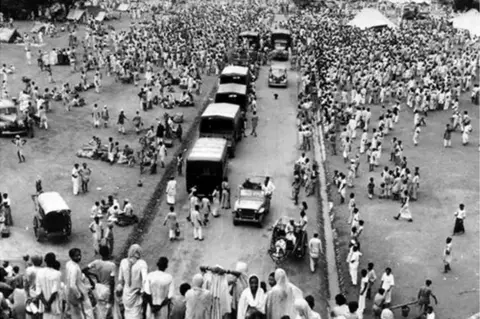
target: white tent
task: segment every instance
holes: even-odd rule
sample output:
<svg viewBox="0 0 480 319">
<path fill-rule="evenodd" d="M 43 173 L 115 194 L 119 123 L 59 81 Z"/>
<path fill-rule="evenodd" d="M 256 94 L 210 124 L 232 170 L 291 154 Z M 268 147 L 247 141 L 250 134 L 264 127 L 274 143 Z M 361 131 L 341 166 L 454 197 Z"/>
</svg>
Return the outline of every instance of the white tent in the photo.
<svg viewBox="0 0 480 319">
<path fill-rule="evenodd" d="M 392 28 L 396 28 L 395 24 L 383 15 L 379 10 L 371 8 L 364 8 L 347 24 L 362 29 L 366 29 L 376 27 L 386 26 Z"/>
<path fill-rule="evenodd" d="M 473 9 L 471 9 L 471 10 L 463 14 L 461 14 L 451 20 L 454 28 L 468 30 L 471 34 L 475 35 L 480 36 L 480 14 L 477 10 Z"/>
</svg>

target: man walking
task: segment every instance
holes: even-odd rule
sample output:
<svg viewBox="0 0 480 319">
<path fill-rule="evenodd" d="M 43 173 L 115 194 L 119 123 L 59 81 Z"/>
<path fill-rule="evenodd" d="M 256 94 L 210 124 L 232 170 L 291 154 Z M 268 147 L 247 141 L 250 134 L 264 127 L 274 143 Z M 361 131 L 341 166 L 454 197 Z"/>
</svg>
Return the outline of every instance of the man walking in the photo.
<svg viewBox="0 0 480 319">
<path fill-rule="evenodd" d="M 315 271 L 316 266 L 318 262 L 320 253 L 323 253 L 323 249 L 321 240 L 318 237 L 318 233 L 315 233 L 313 236 L 310 240 L 308 245 L 310 258 L 310 268 L 312 273 L 316 272 Z"/>
<path fill-rule="evenodd" d="M 358 250 L 358 246 L 356 245 L 354 246 L 353 246 L 352 250 L 347 259 L 349 266 L 349 271 L 351 279 L 352 285 L 355 286 L 357 285 L 358 269 L 360 258 L 363 254 Z"/>
<path fill-rule="evenodd" d="M 196 240 L 203 241 L 203 236 L 202 231 L 203 221 L 199 211 L 200 207 L 199 205 L 195 205 L 194 209 L 191 213 L 190 216 L 190 220 L 193 226 L 193 231 L 194 239 Z"/>
<path fill-rule="evenodd" d="M 454 213 L 455 217 L 455 222 L 454 226 L 453 233 L 452 235 L 463 234 L 465 233 L 464 222 L 464 221 L 466 217 L 466 213 L 464 204 L 460 204 L 459 207 L 459 209 Z"/>
<path fill-rule="evenodd" d="M 27 141 L 25 139 L 21 139 L 19 135 L 17 135 L 16 134 L 15 139 L 12 140 L 12 143 L 16 146 L 17 150 L 17 154 L 19 161 L 19 163 L 25 162 L 25 157 L 23 153 L 23 148 Z"/>
<path fill-rule="evenodd" d="M 46 254 L 44 259 L 46 266 L 37 273 L 35 284 L 36 288 L 39 293 L 40 304 L 39 305 L 40 311 L 43 315 L 44 318 L 57 319 L 61 318 L 62 314 L 61 283 L 61 272 L 55 269 L 55 266 L 57 262 L 55 254 L 50 252 Z"/>
<path fill-rule="evenodd" d="M 430 297 L 434 298 L 435 304 L 438 304 L 438 301 L 436 297 L 433 293 L 431 287 L 432 281 L 428 279 L 425 282 L 425 286 L 424 286 L 419 289 L 417 297 L 418 301 L 419 311 L 419 315 L 423 314 L 430 305 Z"/>
<path fill-rule="evenodd" d="M 254 111 L 251 120 L 252 126 L 252 130 L 250 134 L 250 135 L 254 135 L 252 136 L 257 137 L 256 129 L 258 125 L 258 121 L 259 119 L 257 114 L 256 111 Z"/>
</svg>

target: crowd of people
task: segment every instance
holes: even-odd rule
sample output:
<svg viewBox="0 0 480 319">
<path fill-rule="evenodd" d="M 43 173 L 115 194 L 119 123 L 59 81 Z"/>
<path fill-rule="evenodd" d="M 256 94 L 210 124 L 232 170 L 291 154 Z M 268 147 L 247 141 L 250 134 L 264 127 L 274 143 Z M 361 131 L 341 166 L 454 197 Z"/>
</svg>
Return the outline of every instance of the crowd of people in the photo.
<svg viewBox="0 0 480 319">
<path fill-rule="evenodd" d="M 50 252 L 42 256 L 37 255 L 24 257 L 24 270 L 5 261 L 0 267 L 0 318 L 60 318 L 67 313 L 73 318 L 118 318 L 139 319 L 143 318 L 188 319 L 220 319 L 229 316 L 240 319 L 253 318 L 284 319 L 298 318 L 307 319 L 320 319 L 319 314 L 314 311 L 315 301 L 311 295 L 305 296 L 301 290 L 289 281 L 286 272 L 279 267 L 269 275 L 266 282 L 256 275 L 249 273 L 247 264 L 238 262 L 235 270 L 228 270 L 221 267 L 201 267 L 198 273 L 193 276 L 191 282 L 185 282 L 176 287 L 173 276 L 168 273 L 169 259 L 161 256 L 156 263 L 157 270 L 148 272 L 149 267 L 143 258 L 142 249 L 139 245 L 135 244 L 130 247 L 127 258 L 122 259 L 118 267 L 110 258 L 111 254 L 107 246 L 101 246 L 99 250 L 100 258 L 94 260 L 82 269 L 80 265 L 82 261 L 82 251 L 76 247 L 69 250 L 70 259 L 63 266 L 54 253 Z"/>
<path fill-rule="evenodd" d="M 479 55 L 473 44 L 476 40 L 465 31 L 454 29 L 445 17 L 414 21 L 403 21 L 399 29 L 388 28 L 361 30 L 347 26 L 343 23 L 351 18 L 344 10 L 328 9 L 318 11 L 308 10 L 289 19 L 289 27 L 294 33 L 295 66 L 302 74 L 301 99 L 315 99 L 320 108 L 320 119 L 323 125 L 326 143 L 333 156 L 337 155 L 337 142 L 346 167 L 345 171 L 334 171 L 332 182 L 340 198 L 340 204 L 347 203 L 349 214 L 348 223 L 351 229 L 349 251 L 346 261 L 353 287 L 358 287 L 358 300 L 348 303 L 344 296 L 339 296 L 331 316 L 335 318 L 362 318 L 367 307 L 366 300 L 371 298 L 371 292 L 377 280 L 373 262 L 368 262 L 368 267 L 360 268 L 362 256 L 360 238 L 365 236 L 364 231 L 365 222 L 361 217 L 361 207 L 356 203 L 354 191 L 348 194 L 348 189 L 354 186 L 361 162 L 365 161 L 369 172 L 379 172 L 379 178 L 371 177 L 365 186 L 368 197 L 400 201 L 400 211 L 392 217 L 414 222 L 409 203 L 419 199 L 420 167 L 409 162 L 403 151 L 408 141 L 402 141 L 395 137 L 394 125 L 400 121 L 400 112 L 402 107 L 410 109 L 414 114 L 412 145 L 419 145 L 421 128 L 427 126 L 428 113 L 436 111 L 452 112 L 451 123 L 445 123 L 444 146 L 451 147 L 452 134 L 460 128 L 462 145 L 467 145 L 472 128 L 468 110 L 462 110 L 459 103 L 460 95 L 469 93 L 472 103 L 477 103 L 479 91 L 478 85 Z M 392 293 L 395 283 L 392 269 L 388 266 L 382 275 L 380 284 L 371 304 L 371 313 L 377 318 L 393 318 L 392 305 Z M 430 303 L 430 297 L 421 296 L 418 302 L 420 306 L 419 316 L 423 318 L 435 318 L 434 310 Z M 452 238 L 448 236 L 443 254 L 446 273 L 450 270 Z M 463 203 L 454 216 L 460 216 L 457 226 L 460 234 L 463 230 L 464 208 Z M 371 107 L 382 107 L 378 119 L 372 117 Z M 381 157 L 386 148 L 391 154 L 387 162 Z M 361 277 L 358 284 L 359 269 Z"/>
</svg>

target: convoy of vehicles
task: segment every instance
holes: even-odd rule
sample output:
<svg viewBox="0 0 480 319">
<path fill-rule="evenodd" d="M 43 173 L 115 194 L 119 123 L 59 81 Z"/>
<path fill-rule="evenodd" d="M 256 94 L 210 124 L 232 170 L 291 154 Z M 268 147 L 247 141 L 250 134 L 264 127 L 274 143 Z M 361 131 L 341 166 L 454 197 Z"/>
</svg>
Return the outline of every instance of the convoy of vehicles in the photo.
<svg viewBox="0 0 480 319">
<path fill-rule="evenodd" d="M 19 108 L 15 105 L 13 101 L 7 100 L 0 100 L 0 136 L 4 136 L 23 135 L 27 133 L 26 122 L 20 118 Z"/>
<path fill-rule="evenodd" d="M 199 133 L 200 137 L 213 137 L 224 138 L 227 142 L 230 156 L 234 157 L 237 142 L 241 140 L 242 136 L 241 127 L 242 124 L 241 119 L 241 111 L 239 106 L 235 104 L 223 103 L 213 103 L 208 106 L 201 116 L 199 127 Z"/>
<path fill-rule="evenodd" d="M 43 192 L 43 193 L 32 195 L 32 200 L 34 201 L 35 209 L 35 215 L 33 221 L 33 229 L 36 238 L 39 242 L 52 237 L 61 237 L 68 238 L 71 234 L 72 229 L 71 216 L 71 211 L 67 204 L 60 194 L 56 192 Z"/>
<path fill-rule="evenodd" d="M 248 105 L 247 86 L 245 85 L 233 83 L 223 84 L 219 85 L 217 92 L 214 99 L 215 103 L 229 103 L 239 105 L 242 111 L 246 111 Z"/>
<path fill-rule="evenodd" d="M 287 67 L 282 65 L 272 65 L 269 71 L 268 82 L 268 86 L 271 87 L 285 87 L 285 89 L 288 85 L 288 78 Z"/>
<path fill-rule="evenodd" d="M 189 193 L 192 189 L 196 189 L 197 196 L 203 197 L 204 196 L 210 197 L 216 187 L 220 187 L 223 180 L 227 175 L 227 168 L 228 152 L 227 140 L 222 138 L 212 138 L 202 137 L 197 140 L 194 145 L 187 158 L 186 165 L 186 184 L 187 190 Z"/>
</svg>

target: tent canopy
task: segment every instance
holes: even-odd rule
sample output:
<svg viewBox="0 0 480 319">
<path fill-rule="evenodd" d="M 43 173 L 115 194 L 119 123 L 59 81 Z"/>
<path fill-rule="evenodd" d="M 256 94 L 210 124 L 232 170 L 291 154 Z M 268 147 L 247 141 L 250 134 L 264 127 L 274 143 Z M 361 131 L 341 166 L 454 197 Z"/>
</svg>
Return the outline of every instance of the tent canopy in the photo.
<svg viewBox="0 0 480 319">
<path fill-rule="evenodd" d="M 67 20 L 73 20 L 77 21 L 81 19 L 85 12 L 84 10 L 76 9 L 72 9 L 74 10 L 70 10 L 67 16 Z"/>
<path fill-rule="evenodd" d="M 130 7 L 129 4 L 125 3 L 123 3 L 119 5 L 116 10 L 121 12 L 125 12 L 129 10 Z"/>
<path fill-rule="evenodd" d="M 13 43 L 17 37 L 21 37 L 17 30 L 15 29 L 4 28 L 0 28 L 0 42 Z"/>
<path fill-rule="evenodd" d="M 44 31 L 47 27 L 48 25 L 46 23 L 36 22 L 35 23 L 30 32 L 35 33 L 39 33 L 37 32 Z"/>
<path fill-rule="evenodd" d="M 480 36 L 480 14 L 477 10 L 473 9 L 471 9 L 471 10 L 465 13 L 459 15 L 451 20 L 454 28 L 459 29 L 463 29 L 467 30 L 473 35 L 475 35 Z"/>
<path fill-rule="evenodd" d="M 364 8 L 346 25 L 348 25 L 360 28 L 361 29 L 366 29 L 376 27 L 386 26 L 392 28 L 396 27 L 394 23 L 393 23 L 380 12 L 379 10 L 371 8 Z"/>
</svg>

